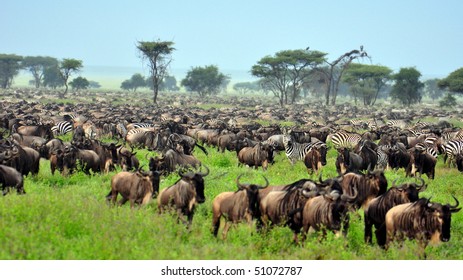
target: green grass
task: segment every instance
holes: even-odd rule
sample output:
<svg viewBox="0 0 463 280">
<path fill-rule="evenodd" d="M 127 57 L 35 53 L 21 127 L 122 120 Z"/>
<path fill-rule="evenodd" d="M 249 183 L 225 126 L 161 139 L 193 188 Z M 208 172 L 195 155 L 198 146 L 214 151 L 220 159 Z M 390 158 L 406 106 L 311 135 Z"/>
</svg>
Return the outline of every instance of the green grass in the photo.
<svg viewBox="0 0 463 280">
<path fill-rule="evenodd" d="M 211 233 L 211 206 L 213 198 L 222 191 L 236 191 L 236 177 L 243 173 L 242 182 L 256 182 L 264 185 L 264 175 L 272 185 L 287 184 L 308 176 L 302 161 L 291 167 L 283 152 L 276 157 L 276 163 L 264 171 L 239 166 L 235 152 L 218 153 L 215 148 L 208 148 L 208 157 L 198 149 L 195 154 L 210 170 L 210 175 L 205 178 L 205 188 L 206 202 L 198 206 L 190 231 L 180 224 L 173 213 L 158 214 L 156 200 L 141 208 L 130 209 L 129 204 L 119 207 L 108 206 L 105 197 L 110 188 L 110 179 L 116 172 L 88 176 L 78 173 L 65 178 L 59 174 L 51 175 L 48 160 L 42 160 L 38 176 L 26 176 L 25 181 L 26 195 L 9 194 L 0 199 L 0 259 L 11 260 L 87 259 L 98 260 L 106 259 L 167 260 L 185 259 L 194 260 L 246 260 L 329 259 L 333 260 L 418 259 L 423 255 L 415 241 L 408 241 L 402 246 L 394 246 L 387 252 L 375 246 L 365 245 L 363 241 L 363 211 L 351 215 L 351 223 L 347 238 L 337 237 L 330 233 L 323 241 L 318 233 L 310 234 L 302 246 L 292 244 L 292 233 L 287 227 L 277 227 L 265 234 L 258 234 L 254 228 L 242 223 L 231 228 L 226 240 L 214 238 Z M 463 191 L 460 173 L 454 168 L 444 168 L 440 159 L 434 181 L 426 180 L 428 187 L 422 195 L 438 202 L 453 203 L 452 194 L 463 201 Z M 450 242 L 434 247 L 430 246 L 426 248 L 427 259 L 446 260 L 463 259 L 463 218 L 461 212 L 452 215 L 452 236 Z M 334 166 L 335 150 L 331 149 L 328 154 L 328 164 L 323 170 L 323 178 L 337 176 Z M 390 183 L 397 177 L 405 182 L 403 170 L 385 172 Z M 161 189 L 173 184 L 178 178 L 177 173 L 161 179 Z M 145 150 L 140 150 L 137 155 L 143 165 L 148 166 L 145 154 L 152 155 Z M 318 179 L 314 173 L 311 178 Z"/>
</svg>

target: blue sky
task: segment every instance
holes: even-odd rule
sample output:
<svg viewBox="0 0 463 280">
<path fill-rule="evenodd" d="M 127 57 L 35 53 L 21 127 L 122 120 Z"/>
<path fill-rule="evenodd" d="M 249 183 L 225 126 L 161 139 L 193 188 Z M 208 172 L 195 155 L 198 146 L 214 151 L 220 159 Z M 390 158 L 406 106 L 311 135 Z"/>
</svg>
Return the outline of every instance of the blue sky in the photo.
<svg viewBox="0 0 463 280">
<path fill-rule="evenodd" d="M 372 58 L 371 63 L 386 66 L 397 72 L 401 67 L 415 67 L 426 77 L 444 77 L 456 69 L 463 67 L 463 21 L 461 15 L 463 8 L 463 0 L 431 1 L 398 0 L 386 1 L 363 1 L 359 0 L 341 1 L 298 1 L 254 1 L 250 0 L 218 1 L 206 0 L 120 1 L 94 0 L 90 1 L 14 0 L 3 0 L 0 12 L 0 24 L 2 31 L 0 53 L 12 53 L 25 56 L 45 55 L 59 58 L 73 58 L 83 60 L 84 67 L 95 66 L 124 67 L 139 68 L 141 73 L 145 69 L 136 47 L 137 41 L 150 41 L 154 40 L 173 41 L 175 49 L 171 69 L 189 69 L 196 66 L 217 65 L 224 74 L 234 71 L 249 71 L 256 62 L 266 55 L 272 55 L 281 50 L 309 48 L 328 53 L 328 58 L 332 61 L 344 53 L 362 45 Z"/>
</svg>

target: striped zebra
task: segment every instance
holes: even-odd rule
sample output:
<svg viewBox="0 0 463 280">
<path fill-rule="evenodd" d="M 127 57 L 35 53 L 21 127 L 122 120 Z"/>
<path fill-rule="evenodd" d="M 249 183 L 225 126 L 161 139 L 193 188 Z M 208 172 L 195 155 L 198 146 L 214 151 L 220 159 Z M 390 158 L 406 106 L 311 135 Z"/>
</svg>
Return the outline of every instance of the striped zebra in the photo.
<svg viewBox="0 0 463 280">
<path fill-rule="evenodd" d="M 285 149 L 285 153 L 287 157 L 290 161 L 293 166 L 298 160 L 303 161 L 304 159 L 306 154 L 313 148 L 318 148 L 327 147 L 326 144 L 321 141 L 319 141 L 308 143 L 296 143 L 290 135 L 283 134 L 283 144 Z"/>
<path fill-rule="evenodd" d="M 126 126 L 126 130 L 129 131 L 133 129 L 146 128 L 153 128 L 154 126 L 154 124 L 150 123 L 131 123 Z"/>
<path fill-rule="evenodd" d="M 415 145 L 415 149 L 419 150 L 424 151 L 435 158 L 439 157 L 438 156 L 438 153 L 436 149 L 434 147 L 430 146 L 429 146 L 425 143 L 418 143 Z"/>
<path fill-rule="evenodd" d="M 64 135 L 68 133 L 73 131 L 73 125 L 71 122 L 67 121 L 63 121 L 56 123 L 51 129 L 54 135 L 56 136 L 60 135 Z"/>
<path fill-rule="evenodd" d="M 391 120 L 387 121 L 386 125 L 390 127 L 395 127 L 403 129 L 407 127 L 408 126 L 408 122 L 404 120 L 400 119 L 395 119 L 397 120 Z"/>
<path fill-rule="evenodd" d="M 331 135 L 331 140 L 333 144 L 333 145 L 336 149 L 343 148 L 353 149 L 360 141 L 362 137 L 359 134 L 355 133 L 350 133 L 346 131 L 338 131 Z"/>
<path fill-rule="evenodd" d="M 450 165 L 455 159 L 457 155 L 462 153 L 463 151 L 463 140 L 451 140 L 449 141 L 443 145 L 444 155 L 444 165 L 447 161 L 447 167 L 450 167 Z"/>
<path fill-rule="evenodd" d="M 385 169 L 388 167 L 389 163 L 389 151 L 391 148 L 391 146 L 389 145 L 380 145 L 376 151 L 377 157 L 377 163 L 376 165 L 378 168 Z"/>
</svg>

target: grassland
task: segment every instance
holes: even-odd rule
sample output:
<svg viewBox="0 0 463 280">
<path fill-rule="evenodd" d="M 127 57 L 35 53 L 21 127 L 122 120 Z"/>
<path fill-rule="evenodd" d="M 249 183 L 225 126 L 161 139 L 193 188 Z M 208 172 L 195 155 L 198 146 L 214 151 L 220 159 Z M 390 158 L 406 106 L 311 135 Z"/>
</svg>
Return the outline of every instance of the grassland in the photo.
<svg viewBox="0 0 463 280">
<path fill-rule="evenodd" d="M 232 152 L 220 153 L 210 146 L 208 157 L 199 150 L 194 153 L 210 170 L 210 175 L 205 178 L 206 202 L 198 206 L 190 231 L 177 222 L 174 214 L 158 214 L 156 200 L 139 209 L 130 209 L 128 204 L 121 207 L 111 207 L 106 204 L 105 197 L 110 187 L 110 179 L 116 172 L 87 176 L 80 173 L 65 177 L 59 174 L 51 175 L 48 161 L 42 159 L 39 175 L 25 177 L 26 195 L 11 194 L 0 198 L 0 259 L 7 260 L 158 260 L 307 260 L 329 259 L 334 260 L 412 260 L 424 258 L 439 260 L 463 260 L 463 213 L 453 214 L 451 240 L 438 246 L 428 246 L 424 252 L 415 241 L 408 241 L 402 246 L 394 246 L 386 252 L 376 246 L 365 245 L 363 241 L 363 225 L 362 210 L 351 215 L 351 224 L 347 237 L 336 237 L 330 233 L 323 241 L 317 233 L 311 234 L 302 246 L 292 244 L 292 233 L 287 227 L 276 227 L 265 235 L 256 233 L 255 228 L 242 224 L 232 227 L 226 240 L 214 238 L 211 233 L 211 202 L 219 192 L 236 190 L 236 177 L 243 173 L 242 181 L 264 183 L 262 176 L 267 177 L 272 185 L 291 183 L 299 179 L 309 177 L 302 162 L 291 167 L 284 154 L 277 155 L 275 164 L 265 171 L 238 166 L 236 154 Z M 444 168 L 440 158 L 436 172 L 436 180 L 426 180 L 428 187 L 422 195 L 443 203 L 454 203 L 451 194 L 463 201 L 462 175 L 454 168 Z M 335 150 L 330 148 L 328 155 L 328 164 L 323 170 L 323 178 L 337 176 L 334 166 Z M 385 172 L 389 182 L 399 177 L 399 182 L 406 181 L 403 170 Z M 161 189 L 173 184 L 179 177 L 175 173 L 161 179 Z M 148 166 L 145 156 L 149 151 L 140 150 L 137 155 L 143 165 Z"/>
</svg>

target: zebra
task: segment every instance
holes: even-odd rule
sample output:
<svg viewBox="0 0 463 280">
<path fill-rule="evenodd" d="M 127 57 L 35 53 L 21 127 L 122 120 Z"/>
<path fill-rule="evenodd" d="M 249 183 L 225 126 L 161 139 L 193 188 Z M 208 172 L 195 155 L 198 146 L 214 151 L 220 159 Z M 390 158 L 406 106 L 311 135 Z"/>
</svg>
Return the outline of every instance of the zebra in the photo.
<svg viewBox="0 0 463 280">
<path fill-rule="evenodd" d="M 438 156 L 438 153 L 436 149 L 432 146 L 428 146 L 427 143 L 418 143 L 415 145 L 415 149 L 419 150 L 424 151 L 435 158 L 439 157 Z"/>
<path fill-rule="evenodd" d="M 130 131 L 130 130 L 134 129 L 145 128 L 153 128 L 154 126 L 154 124 L 150 123 L 131 123 L 126 126 L 126 130 Z"/>
<path fill-rule="evenodd" d="M 67 121 L 63 121 L 56 123 L 51 129 L 53 133 L 55 136 L 60 135 L 64 135 L 72 131 L 73 131 L 73 125 L 71 122 Z"/>
<path fill-rule="evenodd" d="M 463 140 L 451 140 L 449 141 L 443 145 L 444 155 L 444 165 L 448 159 L 447 166 L 448 167 L 450 167 L 451 162 L 453 162 L 458 154 L 461 154 L 463 151 Z"/>
<path fill-rule="evenodd" d="M 389 150 L 391 149 L 391 145 L 380 145 L 376 151 L 377 157 L 377 162 L 376 166 L 377 166 L 382 169 L 384 169 L 388 168 L 389 160 Z"/>
<path fill-rule="evenodd" d="M 350 133 L 346 131 L 339 131 L 331 135 L 331 140 L 333 144 L 333 145 L 336 149 L 343 148 L 353 149 L 360 141 L 362 137 L 359 134 L 355 133 Z"/>
<path fill-rule="evenodd" d="M 307 143 L 296 143 L 290 135 L 283 134 L 283 144 L 285 149 L 285 153 L 287 157 L 290 161 L 293 166 L 299 159 L 299 161 L 303 161 L 305 157 L 305 156 L 312 148 L 316 148 L 319 149 L 322 147 L 327 147 L 326 144 L 319 140 L 315 142 Z"/>
<path fill-rule="evenodd" d="M 396 119 L 398 120 L 390 120 L 386 122 L 387 126 L 392 127 L 397 127 L 403 129 L 407 127 L 408 126 L 408 122 L 404 120 L 400 119 Z"/>
</svg>

